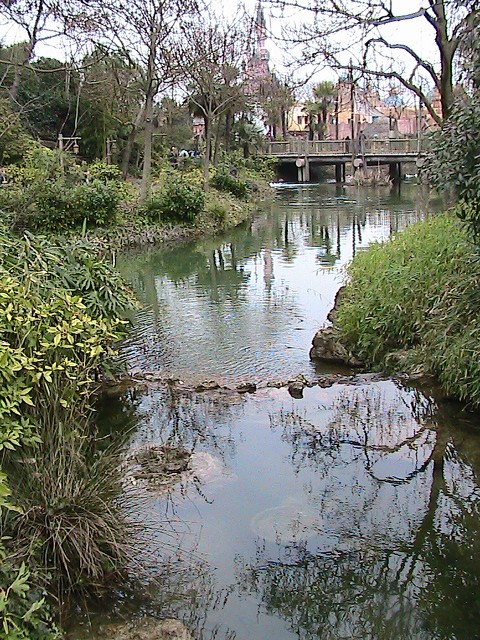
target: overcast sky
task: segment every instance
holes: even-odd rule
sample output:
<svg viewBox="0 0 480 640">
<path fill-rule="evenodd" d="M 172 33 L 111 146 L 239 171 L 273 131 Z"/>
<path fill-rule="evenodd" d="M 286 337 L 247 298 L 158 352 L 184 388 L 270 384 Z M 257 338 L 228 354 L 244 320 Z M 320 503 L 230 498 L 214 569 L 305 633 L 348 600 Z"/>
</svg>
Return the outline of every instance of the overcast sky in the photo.
<svg viewBox="0 0 480 640">
<path fill-rule="evenodd" d="M 384 29 L 383 34 L 389 41 L 396 41 L 410 45 L 423 56 L 437 64 L 433 30 L 424 19 L 418 19 L 413 21 L 401 22 Z M 274 36 L 280 36 L 284 27 L 292 24 L 295 19 L 299 23 L 312 18 L 310 14 L 298 12 L 293 16 L 286 13 L 287 19 L 280 19 L 278 10 L 272 11 L 267 2 L 263 4 L 268 27 Z M 218 13 L 223 12 L 227 18 L 233 19 L 241 13 L 241 7 L 245 8 L 251 16 L 255 15 L 257 0 L 241 0 L 237 2 L 230 0 L 213 0 L 213 5 Z M 273 38 L 269 38 L 267 45 L 271 55 L 271 67 L 275 68 L 280 74 L 286 74 L 290 71 L 285 65 L 286 57 L 284 52 L 287 47 L 289 54 L 296 53 L 291 47 L 282 46 L 281 42 Z M 417 10 L 421 4 L 428 0 L 392 0 L 394 10 L 405 13 Z M 51 46 L 39 45 L 37 55 L 49 56 L 64 59 L 71 56 L 58 46 Z M 22 36 L 16 27 L 5 27 L 0 30 L 0 37 L 7 43 L 18 41 Z M 327 69 L 319 69 L 311 82 L 317 82 L 323 79 L 335 80 L 337 76 L 331 71 Z M 307 76 L 314 71 L 312 67 L 300 69 L 296 74 Z M 355 52 L 345 51 L 346 61 Z"/>
</svg>

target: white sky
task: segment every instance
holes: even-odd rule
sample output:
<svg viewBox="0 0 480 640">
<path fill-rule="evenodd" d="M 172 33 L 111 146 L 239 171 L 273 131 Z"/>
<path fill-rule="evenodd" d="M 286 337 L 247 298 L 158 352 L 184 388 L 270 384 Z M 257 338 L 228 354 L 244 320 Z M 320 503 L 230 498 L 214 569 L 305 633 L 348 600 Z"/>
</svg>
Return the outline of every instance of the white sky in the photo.
<svg viewBox="0 0 480 640">
<path fill-rule="evenodd" d="M 423 56 L 435 62 L 437 53 L 434 44 L 434 32 L 424 19 L 418 19 L 414 21 L 401 22 L 384 29 L 383 34 L 389 41 L 395 41 L 410 45 Z M 257 0 L 243 0 L 233 1 L 212 0 L 213 6 L 220 13 L 231 19 L 240 14 L 239 7 L 244 7 L 253 17 L 257 4 Z M 268 27 L 274 35 L 279 36 L 285 24 L 291 25 L 294 20 L 300 21 L 312 18 L 307 14 L 298 12 L 294 18 L 288 16 L 283 20 L 272 18 L 272 14 L 279 14 L 278 10 L 272 12 L 268 6 L 268 2 L 263 5 Z M 266 43 L 271 55 L 271 67 L 275 68 L 281 75 L 287 75 L 289 71 L 285 64 L 286 57 L 282 49 L 281 43 L 269 38 Z M 71 58 L 73 53 L 60 44 L 52 41 L 50 45 L 42 44 L 37 48 L 37 55 L 55 57 L 61 60 Z M 22 38 L 21 32 L 16 26 L 0 26 L 0 38 L 6 43 L 18 41 Z M 393 9 L 405 13 L 419 8 L 419 0 L 392 0 Z M 324 79 L 336 80 L 337 75 L 328 69 L 322 69 L 315 72 L 312 82 L 317 82 Z M 313 68 L 304 68 L 300 75 L 307 76 L 314 72 Z M 346 64 L 352 52 L 346 50 L 345 57 Z M 428 0 L 420 0 L 421 4 Z"/>
</svg>

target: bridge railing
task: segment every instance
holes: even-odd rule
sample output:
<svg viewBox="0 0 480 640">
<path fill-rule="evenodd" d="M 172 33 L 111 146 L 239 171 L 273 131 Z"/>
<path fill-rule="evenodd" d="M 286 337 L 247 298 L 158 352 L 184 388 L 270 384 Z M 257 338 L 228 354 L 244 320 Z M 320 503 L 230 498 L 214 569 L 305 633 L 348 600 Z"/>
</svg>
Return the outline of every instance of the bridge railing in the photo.
<svg viewBox="0 0 480 640">
<path fill-rule="evenodd" d="M 333 156 L 337 155 L 342 156 L 352 154 L 358 155 L 362 154 L 415 155 L 427 151 L 429 147 L 429 139 L 403 138 L 390 138 L 386 139 L 377 139 L 349 140 L 336 140 L 308 141 L 301 139 L 292 139 L 285 141 L 273 141 L 267 144 L 266 153 L 271 155 L 322 156 Z"/>
</svg>

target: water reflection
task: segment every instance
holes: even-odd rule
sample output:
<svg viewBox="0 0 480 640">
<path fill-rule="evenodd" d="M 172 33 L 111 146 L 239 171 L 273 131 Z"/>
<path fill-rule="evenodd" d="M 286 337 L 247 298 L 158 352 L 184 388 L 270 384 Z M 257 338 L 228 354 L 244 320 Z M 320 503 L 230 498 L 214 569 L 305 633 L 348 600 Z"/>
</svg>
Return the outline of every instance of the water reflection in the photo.
<svg viewBox="0 0 480 640">
<path fill-rule="evenodd" d="M 248 377 L 260 380 L 286 377 L 313 371 L 308 355 L 311 340 L 316 330 L 325 320 L 344 274 L 343 266 L 358 251 L 425 216 L 424 201 L 417 191 L 405 187 L 400 194 L 394 190 L 362 190 L 352 187 L 298 185 L 280 189 L 274 204 L 257 213 L 252 221 L 241 226 L 224 237 L 207 239 L 185 246 L 126 254 L 119 257 L 119 268 L 133 284 L 139 296 L 146 306 L 135 318 L 135 328 L 122 353 L 131 370 L 155 370 L 191 381 L 219 377 L 227 383 Z"/>
<path fill-rule="evenodd" d="M 128 399 L 128 410 L 119 407 L 119 417 L 103 414 L 107 424 L 136 425 L 129 439 L 129 452 L 165 446 L 187 452 L 192 462 L 169 491 L 153 482 L 129 487 L 141 497 L 152 550 L 163 549 L 163 559 L 150 562 L 145 594 L 114 611 L 180 617 L 197 639 L 249 640 L 306 638 L 380 640 L 469 640 L 478 637 L 480 564 L 479 497 L 480 445 L 477 416 L 465 415 L 454 405 L 438 405 L 430 395 L 389 380 L 372 380 L 305 390 L 304 398 L 293 400 L 284 389 L 259 389 L 253 397 L 224 392 L 198 394 L 152 384 Z M 343 266 L 358 251 L 424 216 L 427 197 L 420 191 L 361 190 L 335 187 L 308 187 L 282 186 L 276 203 L 227 236 L 180 247 L 123 256 L 119 264 L 147 306 L 135 318 L 135 331 L 122 353 L 130 369 L 152 370 L 188 381 L 210 378 L 228 381 L 277 379 L 309 371 L 308 350 L 313 334 L 326 317 L 343 276 Z"/>
<path fill-rule="evenodd" d="M 476 638 L 479 604 L 480 563 L 478 554 L 480 542 L 478 467 L 474 467 L 469 449 L 464 450 L 465 434 L 446 425 L 442 413 L 431 400 L 418 395 L 374 385 L 361 389 L 344 389 L 330 406 L 320 404 L 317 410 L 325 415 L 314 423 L 295 409 L 271 414 L 272 429 L 281 429 L 282 437 L 290 445 L 290 460 L 298 473 L 307 469 L 316 475 L 304 487 L 309 503 L 317 506 L 323 520 L 316 544 L 309 540 L 274 547 L 259 539 L 254 560 L 239 556 L 237 562 L 239 588 L 244 592 L 259 597 L 264 610 L 282 617 L 294 633 L 303 638 L 370 638 L 375 639 Z"/>
<path fill-rule="evenodd" d="M 170 542 L 164 563 L 151 566 L 152 580 L 140 609 L 162 616 L 173 615 L 183 620 L 197 638 L 246 640 L 303 638 L 397 640 L 475 639 L 479 614 L 480 550 L 479 500 L 480 442 L 474 427 L 479 417 L 463 414 L 454 405 L 438 405 L 433 398 L 389 380 L 307 390 L 303 400 L 292 400 L 284 390 L 265 390 L 249 398 L 227 393 L 195 395 L 166 388 L 151 388 L 142 394 L 136 409 L 139 425 L 130 442 L 130 448 L 166 444 L 211 457 L 222 465 L 219 476 L 213 466 L 183 481 L 167 494 L 148 490 L 141 494 L 151 520 L 158 525 L 150 543 L 156 548 Z"/>
</svg>

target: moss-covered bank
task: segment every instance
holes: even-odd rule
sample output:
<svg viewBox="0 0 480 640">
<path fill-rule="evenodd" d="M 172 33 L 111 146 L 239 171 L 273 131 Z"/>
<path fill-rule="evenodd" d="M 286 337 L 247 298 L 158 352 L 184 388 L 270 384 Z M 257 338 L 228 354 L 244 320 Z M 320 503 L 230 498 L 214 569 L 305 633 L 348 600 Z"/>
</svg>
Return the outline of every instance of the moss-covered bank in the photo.
<svg viewBox="0 0 480 640">
<path fill-rule="evenodd" d="M 370 367 L 381 368 L 391 371 L 414 371 L 436 376 L 448 394 L 476 406 L 480 406 L 480 255 L 452 211 L 417 223 L 386 243 L 373 245 L 369 250 L 356 256 L 349 268 L 347 284 L 334 318 L 334 332 L 342 344 Z"/>
</svg>

